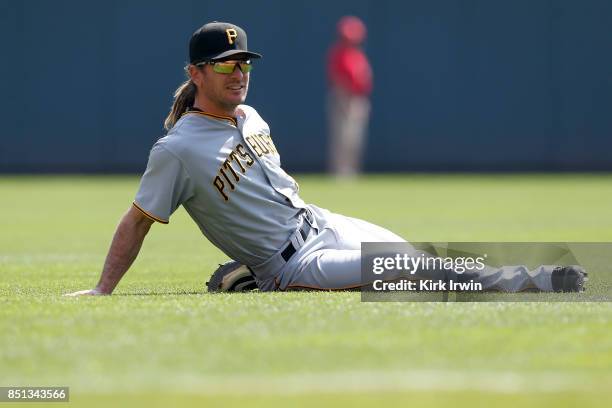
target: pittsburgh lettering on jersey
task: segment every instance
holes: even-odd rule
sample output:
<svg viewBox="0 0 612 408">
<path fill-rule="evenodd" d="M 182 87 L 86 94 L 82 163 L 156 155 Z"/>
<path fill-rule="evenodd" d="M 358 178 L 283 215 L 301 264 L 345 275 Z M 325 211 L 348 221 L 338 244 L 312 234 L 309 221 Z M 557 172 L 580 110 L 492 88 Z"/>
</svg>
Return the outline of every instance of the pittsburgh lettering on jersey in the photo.
<svg viewBox="0 0 612 408">
<path fill-rule="evenodd" d="M 254 135 L 246 136 L 245 139 L 249 144 L 255 153 L 260 157 L 266 154 L 279 154 L 269 134 L 256 134 Z"/>
<path fill-rule="evenodd" d="M 222 197 L 225 201 L 229 201 L 229 191 L 235 190 L 235 183 L 239 183 L 240 179 L 239 172 L 243 174 L 247 172 L 245 171 L 254 164 L 254 159 L 242 144 L 238 144 L 232 152 L 228 156 L 220 168 L 217 175 L 213 180 L 213 184 Z M 230 190 L 225 190 L 227 186 Z M 235 163 L 232 167 L 232 162 Z"/>
<path fill-rule="evenodd" d="M 244 174 L 248 168 L 252 166 L 254 162 L 254 158 L 243 144 L 238 144 L 235 148 L 224 161 L 212 183 L 224 200 L 229 202 L 229 193 L 235 190 L 240 180 L 240 174 Z M 260 157 L 266 154 L 279 154 L 269 134 L 253 134 L 245 137 L 252 150 Z"/>
</svg>

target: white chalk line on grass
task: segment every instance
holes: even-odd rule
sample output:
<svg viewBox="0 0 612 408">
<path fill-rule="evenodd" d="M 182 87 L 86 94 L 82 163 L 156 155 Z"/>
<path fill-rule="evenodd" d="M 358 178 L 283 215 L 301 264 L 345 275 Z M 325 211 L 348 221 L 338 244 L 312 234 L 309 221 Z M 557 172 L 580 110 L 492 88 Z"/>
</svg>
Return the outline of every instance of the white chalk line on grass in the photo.
<svg viewBox="0 0 612 408">
<path fill-rule="evenodd" d="M 291 395 L 313 393 L 361 393 L 415 391 L 464 391 L 505 393 L 509 394 L 535 392 L 539 393 L 570 392 L 609 392 L 604 386 L 612 381 L 612 376 L 598 376 L 594 383 L 592 375 L 548 372 L 535 373 L 431 370 L 411 370 L 409 371 L 350 371 L 330 373 L 286 374 L 271 375 L 267 374 L 205 376 L 160 374 L 160 382 L 157 386 L 136 381 L 122 381 L 120 386 L 96 382 L 96 386 L 84 384 L 74 387 L 74 392 L 85 393 L 131 393 L 145 391 L 168 393 L 182 393 L 198 395 L 217 394 L 240 395 Z"/>
</svg>

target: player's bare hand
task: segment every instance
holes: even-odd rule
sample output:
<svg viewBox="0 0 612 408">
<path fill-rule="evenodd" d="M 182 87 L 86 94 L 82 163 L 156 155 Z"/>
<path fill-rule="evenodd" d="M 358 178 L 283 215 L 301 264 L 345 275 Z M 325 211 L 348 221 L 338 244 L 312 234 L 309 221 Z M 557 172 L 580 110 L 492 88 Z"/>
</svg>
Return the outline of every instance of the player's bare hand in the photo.
<svg viewBox="0 0 612 408">
<path fill-rule="evenodd" d="M 95 288 L 93 289 L 83 290 L 75 292 L 64 294 L 63 296 L 69 297 L 88 296 L 96 296 L 109 295 L 106 293 L 104 293 Z"/>
</svg>

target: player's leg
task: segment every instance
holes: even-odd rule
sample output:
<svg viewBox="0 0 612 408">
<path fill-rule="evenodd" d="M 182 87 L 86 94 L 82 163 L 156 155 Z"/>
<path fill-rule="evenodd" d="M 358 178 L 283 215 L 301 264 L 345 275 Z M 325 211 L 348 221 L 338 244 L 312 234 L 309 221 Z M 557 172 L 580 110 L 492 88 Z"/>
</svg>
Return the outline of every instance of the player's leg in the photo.
<svg viewBox="0 0 612 408">
<path fill-rule="evenodd" d="M 330 134 L 330 151 L 329 155 L 330 163 L 330 169 L 335 175 L 342 176 L 350 175 L 350 162 L 351 154 L 348 152 L 351 144 L 351 120 L 349 108 L 350 98 L 346 92 L 339 88 L 335 88 L 330 91 L 328 115 Z"/>
<path fill-rule="evenodd" d="M 345 150 L 347 174 L 353 175 L 360 172 L 363 152 L 366 136 L 369 117 L 370 106 L 369 101 L 366 97 L 356 95 L 352 95 L 349 99 L 348 104 L 346 108 L 348 113 Z"/>
<path fill-rule="evenodd" d="M 362 282 L 361 269 L 361 242 L 405 242 L 401 237 L 377 225 L 358 219 L 330 213 L 328 219 L 332 228 L 321 231 L 319 236 L 313 238 L 299 260 L 288 266 L 279 283 L 280 289 L 308 288 L 313 289 L 346 289 L 358 287 L 370 282 Z M 555 266 L 543 266 L 530 270 L 524 266 L 505 266 L 499 267 L 485 266 L 485 269 L 475 274 L 460 274 L 452 270 L 420 269 L 408 277 L 412 279 L 452 279 L 456 281 L 467 281 L 471 279 L 482 284 L 485 290 L 496 290 L 508 292 L 516 292 L 531 289 L 542 291 L 559 290 L 564 285 L 562 290 L 570 289 L 574 284 L 561 277 L 567 275 L 558 272 L 557 281 L 562 283 L 554 284 Z M 436 257 L 418 250 L 407 244 L 414 257 L 425 256 L 429 258 Z M 393 280 L 400 276 L 392 276 Z"/>
<path fill-rule="evenodd" d="M 327 109 L 328 131 L 328 142 L 329 146 L 328 151 L 328 170 L 335 174 L 338 174 L 342 165 L 341 163 L 342 157 L 342 131 L 344 124 L 343 120 L 344 116 L 343 112 L 344 108 L 337 91 L 333 88 L 328 92 Z"/>
<path fill-rule="evenodd" d="M 576 266 L 541 265 L 536 268 L 531 270 L 525 266 L 506 266 L 496 267 L 486 266 L 484 271 L 478 273 L 474 278 L 474 282 L 480 282 L 485 290 L 497 290 L 507 292 L 518 292 L 528 290 L 566 292 L 578 292 L 584 290 L 584 285 L 587 274 L 581 267 Z"/>
<path fill-rule="evenodd" d="M 303 267 L 295 270 L 295 272 L 290 274 L 283 274 L 283 278 L 290 277 L 290 279 L 283 279 L 280 282 L 280 290 L 287 290 L 305 289 L 314 290 L 347 290 L 359 288 L 362 284 L 361 279 L 361 250 L 348 250 L 322 249 L 313 253 L 306 259 Z"/>
<path fill-rule="evenodd" d="M 407 242 L 403 238 L 387 229 L 372 223 L 359 219 L 332 213 L 330 217 L 332 229 L 337 239 L 336 249 L 361 249 L 361 242 Z"/>
<path fill-rule="evenodd" d="M 322 259 L 316 261 L 327 269 L 320 272 L 328 276 L 335 276 L 338 270 L 340 283 L 345 284 L 349 281 L 354 282 L 356 278 L 361 278 L 360 264 L 356 273 L 352 268 L 346 268 L 336 265 L 344 259 L 341 249 L 360 249 L 362 242 L 406 242 L 402 238 L 390 231 L 377 225 L 358 219 L 337 214 L 332 214 L 334 230 L 337 236 L 336 249 L 341 252 L 330 252 L 322 254 Z M 524 266 L 510 266 L 494 267 L 486 265 L 484 270 L 473 276 L 475 282 L 480 282 L 485 290 L 496 290 L 508 292 L 517 292 L 532 289 L 542 291 L 560 290 L 561 285 L 565 285 L 564 290 L 573 285 L 570 278 L 570 283 L 566 281 L 553 286 L 553 277 L 554 265 L 543 265 L 531 270 Z M 468 275 L 458 276 L 452 271 L 418 270 L 411 277 L 417 279 L 437 279 L 445 273 L 447 279 L 465 280 Z M 415 256 L 419 256 L 424 252 L 416 250 L 410 246 Z M 345 275 L 351 273 L 348 271 L 353 271 L 353 279 L 347 279 Z M 424 254 L 430 258 L 434 255 Z M 319 275 L 318 280 L 323 279 Z M 561 282 L 563 278 L 557 278 Z"/>
<path fill-rule="evenodd" d="M 552 291 L 552 276 L 553 266 L 541 266 L 532 270 L 523 265 L 494 267 L 486 265 L 484 270 L 476 272 L 467 272 L 464 274 L 453 274 L 455 280 L 471 281 L 481 283 L 485 290 L 494 290 L 506 292 L 518 292 L 526 290 Z"/>
<path fill-rule="evenodd" d="M 284 290 L 300 289 L 343 290 L 357 288 L 363 285 L 361 274 L 361 242 L 406 242 L 403 238 L 382 227 L 359 219 L 344 216 L 337 214 L 325 212 L 326 223 L 329 227 L 319 231 L 318 235 L 311 237 L 296 257 L 290 261 L 279 280 L 279 289 Z M 315 213 L 321 217 L 321 210 L 315 207 Z"/>
<path fill-rule="evenodd" d="M 484 290 L 490 290 L 506 292 L 518 292 L 526 290 L 549 291 L 581 291 L 584 287 L 584 280 L 586 275 L 580 268 L 572 267 L 563 268 L 545 265 L 532 270 L 524 266 L 503 266 L 498 268 L 488 267 L 483 271 L 476 274 L 468 273 L 458 273 L 452 270 L 430 269 L 418 269 L 412 274 L 401 276 L 397 274 L 387 278 L 391 280 L 406 278 L 413 280 L 431 279 L 435 281 L 440 280 L 452 280 L 456 282 L 467 282 L 471 280 L 482 284 Z M 279 282 L 279 288 L 283 290 L 304 289 L 331 290 L 347 290 L 371 284 L 362 280 L 361 267 L 361 251 L 356 249 L 320 249 L 309 254 L 303 261 L 301 267 L 294 269 L 292 273 L 283 274 L 283 278 Z M 414 256 L 420 256 L 421 252 L 416 250 Z"/>
</svg>

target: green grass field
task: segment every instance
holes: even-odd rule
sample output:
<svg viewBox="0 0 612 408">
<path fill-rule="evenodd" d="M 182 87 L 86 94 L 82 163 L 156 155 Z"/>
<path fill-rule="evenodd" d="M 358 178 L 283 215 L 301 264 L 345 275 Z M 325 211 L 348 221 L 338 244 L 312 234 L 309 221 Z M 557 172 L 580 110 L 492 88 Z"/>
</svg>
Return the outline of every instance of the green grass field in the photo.
<svg viewBox="0 0 612 408">
<path fill-rule="evenodd" d="M 262 293 L 209 295 L 202 289 L 211 271 L 226 257 L 205 240 L 181 208 L 167 226 L 154 224 L 138 259 L 111 298 L 67 298 L 60 295 L 95 285 L 115 226 L 135 195 L 139 177 L 0 177 L 0 386 L 70 386 L 71 406 L 259 406 L 263 407 L 308 406 L 464 406 L 607 406 L 612 393 L 612 307 L 606 302 L 468 303 L 361 303 L 359 293 Z M 384 226 L 413 241 L 612 241 L 612 175 L 424 175 L 370 176 L 343 185 L 321 176 L 298 176 L 304 201 Z"/>
</svg>

